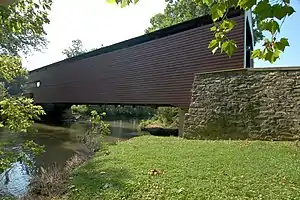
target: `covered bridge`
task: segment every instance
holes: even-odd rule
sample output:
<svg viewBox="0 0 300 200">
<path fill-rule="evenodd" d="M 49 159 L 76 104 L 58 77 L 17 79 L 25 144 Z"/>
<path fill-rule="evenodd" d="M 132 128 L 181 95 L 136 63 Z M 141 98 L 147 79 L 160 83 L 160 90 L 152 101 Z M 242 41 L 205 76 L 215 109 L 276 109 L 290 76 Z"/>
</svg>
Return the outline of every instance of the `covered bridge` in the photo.
<svg viewBox="0 0 300 200">
<path fill-rule="evenodd" d="M 195 73 L 251 67 L 250 51 L 253 46 L 253 38 L 251 13 L 235 10 L 229 13 L 228 17 L 235 21 L 236 25 L 228 36 L 237 42 L 238 49 L 231 58 L 224 54 L 217 53 L 213 55 L 207 44 L 213 39 L 213 34 L 210 30 L 212 23 L 210 16 L 204 16 L 160 30 L 102 48 L 39 68 L 30 72 L 27 87 L 27 93 L 31 95 L 37 104 L 110 104 L 133 105 L 169 105 L 187 109 L 189 107 L 191 96 L 191 90 Z"/>
<path fill-rule="evenodd" d="M 198 18 L 154 32 L 99 49 L 45 66 L 30 72 L 28 86 L 28 92 L 32 94 L 36 103 L 40 104 L 51 103 L 90 104 L 117 104 L 140 105 L 169 105 L 186 108 L 190 105 L 190 101 L 192 84 L 195 73 L 247 67 L 252 67 L 248 49 L 253 47 L 251 19 L 241 11 L 235 11 L 230 13 L 229 17 L 236 21 L 236 27 L 230 32 L 229 37 L 237 42 L 238 48 L 236 53 L 230 58 L 226 55 L 217 53 L 213 55 L 207 47 L 214 34 L 210 31 L 211 23 L 210 15 Z"/>
</svg>

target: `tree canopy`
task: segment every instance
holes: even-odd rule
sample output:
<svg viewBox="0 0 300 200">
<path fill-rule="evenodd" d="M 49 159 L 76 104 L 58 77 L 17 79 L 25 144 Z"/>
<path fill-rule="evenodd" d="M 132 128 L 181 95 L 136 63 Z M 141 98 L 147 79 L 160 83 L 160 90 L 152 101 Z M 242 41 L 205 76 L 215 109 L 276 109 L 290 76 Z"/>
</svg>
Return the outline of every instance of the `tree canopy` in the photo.
<svg viewBox="0 0 300 200">
<path fill-rule="evenodd" d="M 63 50 L 62 53 L 63 54 L 67 56 L 67 58 L 73 57 L 84 53 L 88 51 L 89 50 L 87 50 L 83 48 L 83 44 L 81 40 L 79 39 L 74 39 L 76 40 L 72 40 L 72 45 L 66 49 Z"/>
<path fill-rule="evenodd" d="M 153 16 L 150 20 L 151 26 L 144 31 L 147 33 L 158 30 L 164 28 L 186 21 L 209 14 L 210 10 L 210 9 L 207 5 L 195 2 L 194 0 L 176 0 L 178 1 L 169 2 L 164 10 L 164 13 L 159 13 Z M 256 25 L 254 28 L 254 36 L 255 42 L 259 42 L 263 39 L 263 35 L 261 31 L 257 29 Z"/>
<path fill-rule="evenodd" d="M 169 2 L 164 10 L 164 13 L 160 13 L 153 16 L 150 20 L 151 26 L 144 31 L 147 33 L 154 31 L 171 26 L 172 25 L 176 24 L 193 19 L 197 17 L 203 16 L 209 14 L 209 7 L 203 4 L 198 4 L 193 0 L 177 0 L 179 1 Z"/>
<path fill-rule="evenodd" d="M 212 51 L 214 53 L 219 50 L 230 56 L 237 50 L 237 43 L 226 35 L 235 27 L 235 22 L 227 17 L 228 10 L 232 8 L 246 10 L 252 10 L 257 24 L 257 29 L 261 32 L 265 32 L 270 36 L 264 39 L 264 44 L 262 49 L 257 49 L 252 52 L 252 58 L 256 58 L 268 61 L 273 64 L 279 57 L 281 53 L 284 52 L 285 48 L 289 46 L 288 38 L 283 37 L 279 39 L 278 35 L 286 18 L 290 16 L 295 12 L 294 8 L 290 4 L 290 0 L 226 0 L 222 1 L 210 0 L 193 0 L 194 3 L 198 5 L 205 5 L 209 7 L 209 13 L 211 16 L 214 25 L 211 29 L 215 38 L 207 45 Z M 110 3 L 116 3 L 124 7 L 131 4 L 135 4 L 139 2 L 139 0 L 106 0 Z M 176 0 L 167 0 L 167 2 L 172 3 L 177 2 Z"/>
<path fill-rule="evenodd" d="M 69 47 L 63 50 L 62 53 L 63 54 L 67 56 L 67 58 L 69 58 L 80 55 L 87 52 L 92 51 L 97 49 L 95 48 L 91 48 L 93 49 L 88 50 L 83 47 L 83 42 L 79 39 L 74 39 L 76 40 L 72 40 L 72 45 Z"/>
<path fill-rule="evenodd" d="M 46 0 L 37 2 L 33 0 L 19 0 L 8 6 L 0 6 L 0 14 L 1 12 L 0 24 L 1 28 L 0 29 L 0 54 L 19 55 L 19 53 L 27 54 L 34 50 L 40 50 L 45 47 L 46 47 L 47 41 L 45 38 L 46 33 L 43 26 L 44 24 L 49 23 L 48 12 L 52 3 L 52 0 Z"/>
</svg>

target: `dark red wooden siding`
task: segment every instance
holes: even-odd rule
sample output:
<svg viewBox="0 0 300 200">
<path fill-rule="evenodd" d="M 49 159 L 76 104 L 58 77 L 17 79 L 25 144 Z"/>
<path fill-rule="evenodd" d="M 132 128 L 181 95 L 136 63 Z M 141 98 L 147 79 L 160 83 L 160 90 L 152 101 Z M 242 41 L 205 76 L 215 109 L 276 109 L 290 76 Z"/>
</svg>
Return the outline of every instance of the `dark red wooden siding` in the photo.
<svg viewBox="0 0 300 200">
<path fill-rule="evenodd" d="M 206 25 L 175 34 L 150 41 L 126 48 L 88 58 L 67 63 L 58 63 L 57 66 L 52 66 L 36 70 L 30 74 L 30 81 L 41 81 L 41 87 L 32 89 L 36 103 L 75 103 L 128 104 L 169 105 L 184 107 L 188 107 L 190 103 L 193 78 L 195 73 L 236 68 L 242 68 L 244 56 L 243 52 L 244 40 L 244 15 L 233 18 L 237 23 L 235 28 L 228 36 L 236 41 L 238 46 L 238 50 L 230 59 L 225 55 L 212 55 L 211 51 L 207 48 L 210 40 L 214 37 L 209 29 L 211 25 Z"/>
</svg>

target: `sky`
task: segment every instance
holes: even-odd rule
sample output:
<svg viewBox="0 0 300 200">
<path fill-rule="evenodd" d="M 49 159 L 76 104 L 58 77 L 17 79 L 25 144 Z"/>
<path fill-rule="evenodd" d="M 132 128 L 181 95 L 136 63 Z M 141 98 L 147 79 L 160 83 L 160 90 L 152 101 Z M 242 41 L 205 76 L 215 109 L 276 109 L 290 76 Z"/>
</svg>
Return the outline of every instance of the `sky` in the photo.
<svg viewBox="0 0 300 200">
<path fill-rule="evenodd" d="M 145 29 L 150 26 L 150 18 L 154 15 L 163 11 L 166 4 L 164 0 L 142 0 L 137 4 L 125 8 L 121 8 L 116 5 L 107 4 L 105 0 L 90 0 L 86 1 L 72 0 L 54 0 L 54 2 L 49 17 L 51 23 L 45 26 L 49 43 L 47 48 L 41 52 L 34 52 L 34 54 L 24 59 L 23 64 L 27 69 L 32 70 L 66 58 L 61 52 L 70 46 L 72 40 L 77 39 L 82 40 L 85 49 L 100 48 L 102 45 L 107 46 L 128 39 L 142 35 Z M 300 29 L 295 25 L 300 23 L 300 1 L 295 0 L 291 3 L 297 12 L 286 20 L 279 36 L 284 37 L 288 37 L 290 42 L 290 46 L 273 66 L 266 62 L 259 61 L 255 61 L 255 67 L 290 66 L 300 66 L 300 39 L 299 34 L 296 29 Z"/>
<path fill-rule="evenodd" d="M 47 38 L 49 42 L 48 47 L 42 53 L 38 52 L 24 60 L 23 64 L 27 69 L 32 70 L 66 58 L 61 52 L 65 49 L 71 46 L 71 41 L 75 39 L 80 39 L 83 43 L 84 49 L 100 48 L 102 44 L 106 46 L 128 39 L 139 36 L 144 34 L 144 30 L 150 26 L 150 18 L 157 13 L 163 12 L 165 5 L 165 0 L 141 0 L 138 4 L 124 8 L 120 8 L 119 6 L 106 3 L 106 0 L 54 0 L 49 17 L 50 21 L 50 25 L 45 25 L 45 29 L 47 33 Z"/>
</svg>

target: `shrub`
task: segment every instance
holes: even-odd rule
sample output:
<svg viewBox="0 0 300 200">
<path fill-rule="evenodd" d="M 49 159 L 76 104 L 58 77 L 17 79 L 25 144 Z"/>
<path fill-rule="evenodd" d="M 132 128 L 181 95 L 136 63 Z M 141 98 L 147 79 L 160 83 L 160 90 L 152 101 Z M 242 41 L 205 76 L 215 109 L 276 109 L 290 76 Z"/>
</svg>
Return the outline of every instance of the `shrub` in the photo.
<svg viewBox="0 0 300 200">
<path fill-rule="evenodd" d="M 100 116 L 97 112 L 97 111 L 94 110 L 91 112 L 90 121 L 89 127 L 85 134 L 78 136 L 78 139 L 80 143 L 84 144 L 84 145 L 88 150 L 91 154 L 93 154 L 98 151 L 100 150 L 101 140 L 102 139 L 104 135 L 108 135 L 111 133 L 109 128 L 109 124 L 104 122 L 103 119 L 106 113 L 102 113 Z"/>
</svg>

